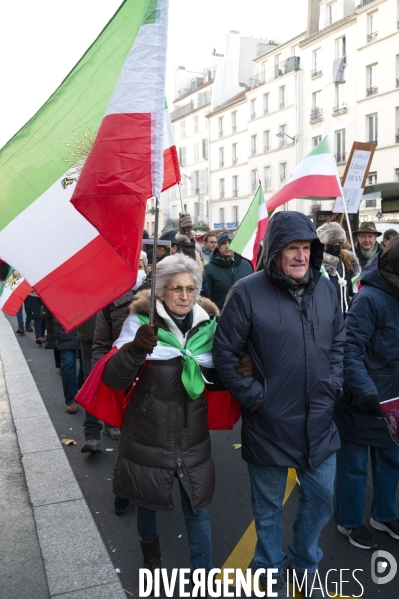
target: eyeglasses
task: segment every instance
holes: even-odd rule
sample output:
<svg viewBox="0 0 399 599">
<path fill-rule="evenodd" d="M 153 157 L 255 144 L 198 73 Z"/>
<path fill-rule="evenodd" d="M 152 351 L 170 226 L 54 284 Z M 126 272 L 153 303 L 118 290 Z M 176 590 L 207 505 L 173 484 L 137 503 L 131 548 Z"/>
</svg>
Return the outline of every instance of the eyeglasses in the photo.
<svg viewBox="0 0 399 599">
<path fill-rule="evenodd" d="M 180 296 L 185 292 L 186 292 L 188 297 L 194 295 L 197 289 L 196 287 L 192 286 L 182 287 L 184 286 L 172 286 L 174 287 L 165 286 L 164 288 L 171 290 L 174 295 L 179 296 Z"/>
</svg>

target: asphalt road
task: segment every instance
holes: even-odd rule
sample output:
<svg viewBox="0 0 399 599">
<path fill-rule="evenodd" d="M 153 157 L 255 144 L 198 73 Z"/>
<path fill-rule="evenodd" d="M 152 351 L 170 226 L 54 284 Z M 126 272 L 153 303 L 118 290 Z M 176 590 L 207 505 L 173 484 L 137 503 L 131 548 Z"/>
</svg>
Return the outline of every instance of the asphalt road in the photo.
<svg viewBox="0 0 399 599">
<path fill-rule="evenodd" d="M 53 352 L 35 344 L 33 333 L 26 333 L 19 342 L 55 428 L 60 438 L 73 438 L 78 445 L 65 447 L 66 454 L 115 567 L 120 569 L 120 578 L 128 597 L 138 596 L 138 571 L 142 564 L 142 560 L 136 527 L 134 509 L 122 516 L 116 516 L 113 510 L 113 495 L 111 486 L 112 472 L 117 452 L 117 442 L 106 436 L 102 437 L 101 452 L 94 454 L 82 454 L 79 449 L 84 440 L 83 427 L 84 413 L 82 409 L 75 415 L 66 415 L 61 381 L 54 364 Z M 233 431 L 211 433 L 217 481 L 214 499 L 209 509 L 212 527 L 214 566 L 221 568 L 236 547 L 235 567 L 244 569 L 248 567 L 245 557 L 251 550 L 251 541 L 248 548 L 248 535 L 239 543 L 252 521 L 249 484 L 246 466 L 234 444 L 240 443 L 240 428 L 238 423 Z M 336 592 L 342 596 L 363 596 L 367 599 L 397 599 L 399 595 L 399 573 L 389 584 L 376 584 L 371 579 L 371 562 L 372 552 L 355 548 L 339 533 L 332 519 L 321 534 L 320 545 L 325 555 L 319 569 L 322 580 L 330 568 L 338 570 L 329 574 L 329 590 L 332 595 Z M 190 568 L 186 530 L 180 505 L 178 489 L 175 484 L 174 495 L 175 510 L 167 513 L 159 512 L 159 528 L 163 558 L 163 568 Z M 297 508 L 298 490 L 296 485 L 284 506 L 283 521 L 285 550 L 292 540 L 292 527 Z M 399 561 L 399 543 L 382 532 L 374 531 L 378 544 L 378 549 L 387 551 Z M 366 495 L 366 523 L 370 517 L 369 508 L 371 501 L 371 484 L 370 477 Z M 364 593 L 351 574 L 354 569 L 361 569 L 355 575 L 364 588 Z M 345 581 L 335 592 L 334 582 Z M 8 318 L 16 330 L 16 318 Z M 60 551 L 62 551 L 62 538 L 60 538 Z"/>
</svg>

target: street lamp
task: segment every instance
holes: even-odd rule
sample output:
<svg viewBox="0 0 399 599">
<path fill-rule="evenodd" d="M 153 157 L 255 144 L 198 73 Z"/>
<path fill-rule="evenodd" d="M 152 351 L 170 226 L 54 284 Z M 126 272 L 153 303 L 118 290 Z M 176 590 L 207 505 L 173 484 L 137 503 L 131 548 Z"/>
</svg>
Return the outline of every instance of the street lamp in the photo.
<svg viewBox="0 0 399 599">
<path fill-rule="evenodd" d="M 276 137 L 283 138 L 285 136 L 292 140 L 294 143 L 296 140 L 296 136 L 292 137 L 285 133 L 281 132 L 275 135 L 278 136 Z"/>
</svg>

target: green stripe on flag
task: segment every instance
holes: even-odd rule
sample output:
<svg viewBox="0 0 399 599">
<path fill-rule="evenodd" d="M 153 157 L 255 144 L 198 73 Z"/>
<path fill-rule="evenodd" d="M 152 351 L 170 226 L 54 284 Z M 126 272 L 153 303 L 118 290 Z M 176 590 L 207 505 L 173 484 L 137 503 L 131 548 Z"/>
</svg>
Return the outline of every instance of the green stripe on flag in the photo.
<svg viewBox="0 0 399 599">
<path fill-rule="evenodd" d="M 310 153 L 305 157 L 308 157 L 313 156 L 321 154 L 330 153 L 327 137 L 325 137 L 318 145 L 314 147 Z"/>
<path fill-rule="evenodd" d="M 69 153 L 76 148 L 77 140 L 75 133 L 83 138 L 89 124 L 91 133 L 96 133 L 101 122 L 127 55 L 142 24 L 148 8 L 154 4 L 154 0 L 125 0 L 121 7 L 81 59 L 46 103 L 0 151 L 0 162 L 2 195 L 0 209 L 0 231 L 39 197 L 66 172 L 71 165 L 66 160 L 70 158 Z M 65 33 L 65 44 L 69 44 L 67 31 Z M 67 148 L 65 144 L 70 144 L 73 148 Z"/>
<path fill-rule="evenodd" d="M 157 8 L 158 4 L 158 0 L 150 0 L 148 6 L 148 8 L 146 14 L 144 18 L 143 25 L 151 24 L 155 24 L 157 21 L 159 17 L 159 9 Z"/>
<path fill-rule="evenodd" d="M 14 267 L 10 267 L 9 271 L 5 279 L 0 286 L 0 297 L 1 297 L 4 291 L 6 283 L 8 279 L 11 275 L 14 269 L 12 268 Z"/>
<path fill-rule="evenodd" d="M 235 234 L 231 243 L 230 244 L 229 249 L 241 255 L 244 250 L 247 246 L 258 226 L 258 213 L 259 207 L 264 201 L 264 197 L 261 185 L 259 185 L 258 189 L 250 206 Z"/>
</svg>

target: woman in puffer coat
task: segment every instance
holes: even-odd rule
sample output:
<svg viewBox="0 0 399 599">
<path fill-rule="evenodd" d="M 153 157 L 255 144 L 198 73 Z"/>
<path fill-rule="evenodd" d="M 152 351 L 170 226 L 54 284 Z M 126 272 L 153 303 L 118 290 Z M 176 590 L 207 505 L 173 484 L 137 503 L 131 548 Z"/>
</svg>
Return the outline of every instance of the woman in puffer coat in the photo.
<svg viewBox="0 0 399 599">
<path fill-rule="evenodd" d="M 207 506 L 211 501 L 215 484 L 215 473 L 207 421 L 207 406 L 204 394 L 204 378 L 217 384 L 211 353 L 218 309 L 210 300 L 198 297 L 202 282 L 200 270 L 195 261 L 181 254 L 176 254 L 162 260 L 157 267 L 156 288 L 156 312 L 153 326 L 147 325 L 150 302 L 150 290 L 137 293 L 116 345 L 119 349 L 108 362 L 103 374 L 103 383 L 114 389 L 125 390 L 136 380 L 137 384 L 127 408 L 121 431 L 119 453 L 115 467 L 113 488 L 116 495 L 131 499 L 137 506 L 137 524 L 144 560 L 144 567 L 151 569 L 162 567 L 157 525 L 157 510 L 173 510 L 172 487 L 176 476 L 178 480 L 183 511 L 186 523 L 193 569 L 202 568 L 208 571 L 212 568 L 211 534 Z M 243 376 L 249 374 L 239 362 Z"/>
</svg>

